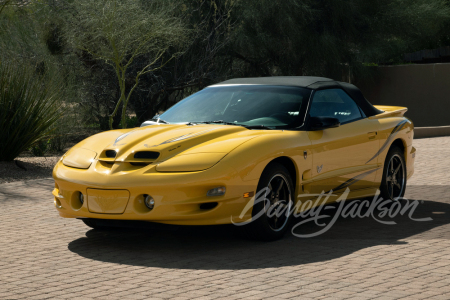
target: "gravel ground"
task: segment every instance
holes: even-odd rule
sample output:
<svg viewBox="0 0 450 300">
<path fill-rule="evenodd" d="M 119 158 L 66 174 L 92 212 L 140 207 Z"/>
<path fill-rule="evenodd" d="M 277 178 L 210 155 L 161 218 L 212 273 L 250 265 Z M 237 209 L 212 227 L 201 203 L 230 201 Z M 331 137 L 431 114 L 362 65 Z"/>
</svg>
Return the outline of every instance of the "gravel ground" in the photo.
<svg viewBox="0 0 450 300">
<path fill-rule="evenodd" d="M 0 184 L 2 183 L 18 181 L 41 178 L 47 178 L 52 176 L 52 171 L 60 156 L 51 156 L 49 157 L 19 157 L 16 159 L 18 164 L 26 169 L 25 170 L 17 166 L 15 162 L 0 162 Z"/>
</svg>

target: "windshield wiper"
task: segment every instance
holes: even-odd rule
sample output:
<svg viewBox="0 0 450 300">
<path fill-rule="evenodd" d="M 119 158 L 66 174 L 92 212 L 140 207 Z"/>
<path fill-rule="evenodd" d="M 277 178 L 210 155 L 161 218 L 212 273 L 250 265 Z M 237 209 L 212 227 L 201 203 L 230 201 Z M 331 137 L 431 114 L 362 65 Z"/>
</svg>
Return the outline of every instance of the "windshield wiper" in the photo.
<svg viewBox="0 0 450 300">
<path fill-rule="evenodd" d="M 244 125 L 236 123 L 228 122 L 226 122 L 222 120 L 218 120 L 214 121 L 210 121 L 194 122 L 189 122 L 192 124 L 220 124 L 229 125 L 240 126 L 244 126 Z"/>
<path fill-rule="evenodd" d="M 272 130 L 275 128 L 268 127 L 264 125 L 241 125 L 248 129 L 261 129 Z"/>
<path fill-rule="evenodd" d="M 220 124 L 229 125 L 240 126 L 244 127 L 248 129 L 261 129 L 272 130 L 273 128 L 265 126 L 266 125 L 246 125 L 237 123 L 227 122 L 226 122 L 222 120 L 217 120 L 215 121 L 208 121 L 194 122 L 190 122 L 186 125 L 199 124 Z"/>
</svg>

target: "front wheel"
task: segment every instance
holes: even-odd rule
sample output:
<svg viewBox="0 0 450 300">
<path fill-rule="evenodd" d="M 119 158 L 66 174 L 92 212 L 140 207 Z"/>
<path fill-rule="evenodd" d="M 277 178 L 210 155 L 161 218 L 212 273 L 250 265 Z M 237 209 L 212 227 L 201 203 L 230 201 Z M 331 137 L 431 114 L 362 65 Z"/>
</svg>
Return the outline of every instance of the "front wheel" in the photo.
<svg viewBox="0 0 450 300">
<path fill-rule="evenodd" d="M 385 164 L 384 162 L 383 176 L 380 188 L 380 195 L 383 199 L 387 199 L 396 200 L 400 199 L 404 196 L 406 188 L 406 166 L 403 152 L 400 148 L 393 146 L 389 151 L 386 157 Z"/>
<path fill-rule="evenodd" d="M 252 212 L 252 217 L 253 221 L 242 228 L 249 238 L 266 241 L 271 241 L 279 239 L 284 235 L 287 230 L 291 216 L 291 212 L 293 205 L 294 186 L 288 170 L 281 164 L 274 163 L 266 167 L 259 181 L 255 198 L 255 203 Z"/>
</svg>

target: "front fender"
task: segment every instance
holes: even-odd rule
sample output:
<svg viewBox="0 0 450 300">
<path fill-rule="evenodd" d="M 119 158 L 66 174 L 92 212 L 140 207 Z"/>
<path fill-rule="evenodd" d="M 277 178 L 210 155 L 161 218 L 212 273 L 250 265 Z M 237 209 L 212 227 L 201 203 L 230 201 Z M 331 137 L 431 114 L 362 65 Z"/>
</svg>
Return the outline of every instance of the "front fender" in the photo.
<svg viewBox="0 0 450 300">
<path fill-rule="evenodd" d="M 311 144 L 305 131 L 272 130 L 274 131 L 268 131 L 264 134 L 243 144 L 232 151 L 218 163 L 218 166 L 224 164 L 233 167 L 237 172 L 243 181 L 259 180 L 260 176 L 267 165 L 273 160 L 279 157 L 289 157 L 294 163 L 297 169 L 300 174 L 310 168 L 309 163 L 305 164 L 304 151 L 308 151 Z"/>
</svg>

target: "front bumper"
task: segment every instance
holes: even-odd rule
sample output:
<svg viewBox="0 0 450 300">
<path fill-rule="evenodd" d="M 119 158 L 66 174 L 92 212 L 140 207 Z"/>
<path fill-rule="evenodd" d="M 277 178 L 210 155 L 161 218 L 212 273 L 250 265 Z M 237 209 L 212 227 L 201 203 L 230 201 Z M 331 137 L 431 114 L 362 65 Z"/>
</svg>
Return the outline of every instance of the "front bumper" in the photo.
<svg viewBox="0 0 450 300">
<path fill-rule="evenodd" d="M 84 170 L 67 167 L 60 162 L 54 168 L 53 175 L 55 182 L 55 188 L 53 192 L 55 206 L 61 217 L 72 218 L 87 218 L 125 220 L 138 220 L 181 225 L 202 225 L 225 224 L 233 222 L 243 222 L 251 219 L 251 211 L 247 211 L 240 219 L 242 211 L 251 198 L 244 198 L 243 194 L 256 191 L 257 181 L 244 182 L 233 168 L 219 164 L 207 170 L 196 172 L 181 172 L 161 173 L 156 171 L 154 164 L 144 168 L 137 168 L 133 170 L 113 172 L 103 170 L 99 161 L 94 161 L 89 169 Z M 226 192 L 224 196 L 206 197 L 207 191 L 220 186 L 226 186 Z M 156 203 L 152 210 L 148 209 L 143 202 L 146 194 L 152 196 Z M 215 207 L 205 209 L 204 203 L 218 203 Z M 79 198 L 80 192 L 84 197 L 84 203 L 80 202 Z"/>
</svg>

